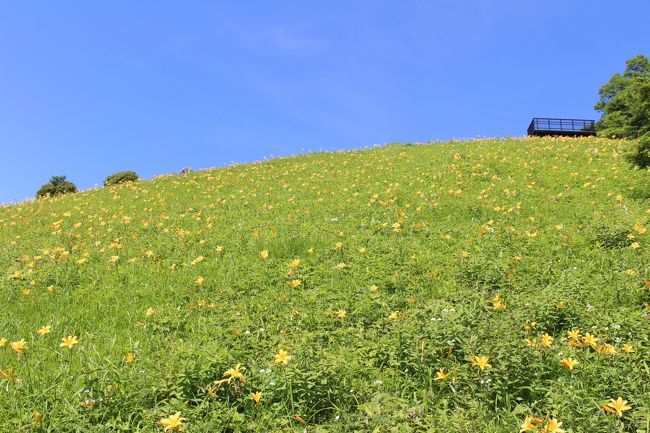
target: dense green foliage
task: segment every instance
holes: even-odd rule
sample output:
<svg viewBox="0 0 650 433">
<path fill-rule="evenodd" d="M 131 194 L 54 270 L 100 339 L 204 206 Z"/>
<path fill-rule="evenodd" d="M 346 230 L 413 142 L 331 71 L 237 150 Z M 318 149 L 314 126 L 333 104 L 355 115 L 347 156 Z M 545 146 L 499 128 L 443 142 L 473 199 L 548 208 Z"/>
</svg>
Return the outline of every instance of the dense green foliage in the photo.
<svg viewBox="0 0 650 433">
<path fill-rule="evenodd" d="M 110 186 L 128 182 L 134 182 L 140 179 L 136 173 L 132 171 L 123 171 L 111 175 L 107 177 L 104 183 L 104 186 Z"/>
<path fill-rule="evenodd" d="M 36 194 L 36 198 L 50 197 L 64 194 L 78 192 L 75 184 L 66 180 L 66 176 L 52 176 L 49 182 L 45 184 L 40 187 Z"/>
<path fill-rule="evenodd" d="M 314 154 L 173 176 L 0 208 L 0 295 L 3 300 L 0 336 L 0 431 L 100 432 L 171 432 L 178 420 L 187 432 L 518 432 L 526 417 L 535 430 L 555 431 L 554 419 L 568 432 L 645 432 L 650 419 L 650 289 L 648 171 L 632 170 L 622 157 L 629 143 L 623 140 L 547 138 L 385 146 L 370 150 Z"/>
<path fill-rule="evenodd" d="M 599 136 L 614 138 L 620 138 L 637 139 L 636 149 L 630 155 L 631 162 L 640 167 L 650 167 L 650 62 L 647 57 L 640 55 L 628 60 L 626 69 L 623 75 L 616 74 L 599 90 L 600 98 L 595 108 L 603 113 L 601 120 L 597 124 Z"/>
</svg>

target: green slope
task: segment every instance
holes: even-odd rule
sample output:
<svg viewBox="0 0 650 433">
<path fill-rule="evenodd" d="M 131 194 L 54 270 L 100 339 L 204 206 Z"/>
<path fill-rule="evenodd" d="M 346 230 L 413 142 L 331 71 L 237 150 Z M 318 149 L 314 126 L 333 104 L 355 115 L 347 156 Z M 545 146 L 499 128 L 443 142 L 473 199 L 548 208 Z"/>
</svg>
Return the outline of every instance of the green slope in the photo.
<svg viewBox="0 0 650 433">
<path fill-rule="evenodd" d="M 319 153 L 174 176 L 2 208 L 0 214 L 0 296 L 4 299 L 0 326 L 0 429 L 3 433 L 24 430 L 61 432 L 164 431 L 157 423 L 180 411 L 187 432 L 286 431 L 395 432 L 428 431 L 518 431 L 527 415 L 541 418 L 538 430 L 556 418 L 567 431 L 646 431 L 650 418 L 650 304 L 650 212 L 648 172 L 630 170 L 623 157 L 627 142 L 595 139 L 509 139 L 417 145 L 392 145 L 363 151 Z M 632 409 L 612 414 L 599 405 L 622 396 Z M 77 337 L 78 345 L 60 346 L 66 336 Z M 489 356 L 485 370 L 474 364 L 481 356 Z M 568 358 L 579 362 L 571 371 L 566 367 Z M 259 405 L 250 396 L 261 391 Z M 44 336 L 36 331 L 50 325 Z"/>
</svg>

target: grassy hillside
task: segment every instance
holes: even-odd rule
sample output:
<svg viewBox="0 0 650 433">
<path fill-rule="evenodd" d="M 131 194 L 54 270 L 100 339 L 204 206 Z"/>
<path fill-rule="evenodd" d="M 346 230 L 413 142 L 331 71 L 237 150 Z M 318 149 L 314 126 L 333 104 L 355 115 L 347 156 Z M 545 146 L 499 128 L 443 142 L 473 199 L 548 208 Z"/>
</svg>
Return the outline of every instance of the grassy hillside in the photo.
<svg viewBox="0 0 650 433">
<path fill-rule="evenodd" d="M 626 142 L 589 139 L 488 140 L 421 145 L 392 145 L 364 151 L 318 153 L 102 189 L 0 209 L 0 347 L 0 431 L 157 432 L 174 431 L 177 411 L 187 432 L 301 431 L 318 432 L 517 432 L 526 419 L 536 431 L 650 432 L 650 209 L 648 172 L 630 170 L 622 155 Z M 628 401 L 619 416 L 611 399 Z"/>
</svg>

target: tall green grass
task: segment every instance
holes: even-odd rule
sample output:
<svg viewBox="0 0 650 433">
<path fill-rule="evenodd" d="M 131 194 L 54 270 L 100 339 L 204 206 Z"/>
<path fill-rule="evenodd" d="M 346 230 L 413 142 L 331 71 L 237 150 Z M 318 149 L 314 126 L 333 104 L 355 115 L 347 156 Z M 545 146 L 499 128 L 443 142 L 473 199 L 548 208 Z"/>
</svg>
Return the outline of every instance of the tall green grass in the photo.
<svg viewBox="0 0 650 433">
<path fill-rule="evenodd" d="M 363 151 L 317 153 L 106 188 L 0 208 L 0 340 L 0 423 L 0 432 L 153 432 L 176 428 L 169 417 L 179 412 L 186 432 L 413 432 L 426 431 L 517 432 L 528 415 L 535 429 L 552 431 L 554 418 L 568 431 L 650 431 L 650 233 L 649 172 L 630 170 L 623 157 L 628 145 L 625 141 L 549 138 L 458 141 L 427 145 L 391 145 Z M 603 405 L 620 396 L 629 403 L 620 416 Z M 472 360 L 487 355 L 489 367 L 481 370 Z M 567 357 L 579 362 L 571 371 L 561 363 Z M 78 345 L 60 346 L 67 336 L 77 337 Z M 11 345 L 23 339 L 27 348 L 20 354 Z"/>
</svg>

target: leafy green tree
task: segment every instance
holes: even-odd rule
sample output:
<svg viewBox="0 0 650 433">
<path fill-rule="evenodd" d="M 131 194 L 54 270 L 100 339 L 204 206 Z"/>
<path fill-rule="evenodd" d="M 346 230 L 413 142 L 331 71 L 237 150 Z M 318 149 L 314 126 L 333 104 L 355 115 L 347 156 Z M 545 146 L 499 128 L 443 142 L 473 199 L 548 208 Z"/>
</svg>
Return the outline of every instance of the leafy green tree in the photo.
<svg viewBox="0 0 650 433">
<path fill-rule="evenodd" d="M 624 138 L 637 140 L 636 149 L 630 156 L 631 163 L 643 168 L 650 166 L 650 62 L 646 56 L 639 55 L 628 60 L 626 69 L 623 75 L 616 74 L 604 85 L 599 90 L 600 99 L 594 108 L 604 113 L 597 125 L 598 134 L 605 137 L 616 138 Z"/>
<path fill-rule="evenodd" d="M 36 198 L 59 195 L 69 193 L 73 193 L 77 191 L 77 189 L 74 183 L 67 181 L 66 176 L 52 176 L 49 182 L 41 186 L 41 187 L 36 194 Z"/>
</svg>

